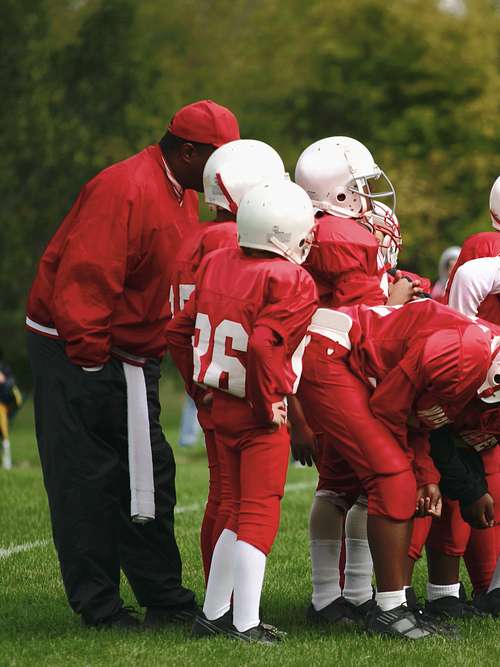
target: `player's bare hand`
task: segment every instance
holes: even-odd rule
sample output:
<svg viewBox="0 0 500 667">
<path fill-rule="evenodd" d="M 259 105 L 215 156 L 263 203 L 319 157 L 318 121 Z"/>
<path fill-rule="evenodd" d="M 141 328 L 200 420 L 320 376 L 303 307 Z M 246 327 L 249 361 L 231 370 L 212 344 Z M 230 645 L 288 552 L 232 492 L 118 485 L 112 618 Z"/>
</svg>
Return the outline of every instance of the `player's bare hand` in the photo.
<svg viewBox="0 0 500 667">
<path fill-rule="evenodd" d="M 494 501 L 492 497 L 489 493 L 486 493 L 470 505 L 461 508 L 462 518 L 474 528 L 489 528 L 495 526 L 494 505 Z"/>
<path fill-rule="evenodd" d="M 441 517 L 442 503 L 442 499 L 439 487 L 435 484 L 428 484 L 421 487 L 417 490 L 416 507 L 415 516 L 420 517 L 430 516 L 437 517 Z"/>
<path fill-rule="evenodd" d="M 272 423 L 277 429 L 286 424 L 287 424 L 287 409 L 286 405 L 284 401 L 279 401 L 272 404 Z"/>
<path fill-rule="evenodd" d="M 3 372 L 0 371 L 0 384 L 4 383 L 6 379 L 6 378 Z"/>
<path fill-rule="evenodd" d="M 316 452 L 316 439 L 314 433 L 307 424 L 301 424 L 301 427 L 292 426 L 291 435 L 291 449 L 293 458 L 302 464 L 310 467 L 314 464 Z"/>
<path fill-rule="evenodd" d="M 395 282 L 389 286 L 389 295 L 387 303 L 388 306 L 401 305 L 407 303 L 415 298 L 418 298 L 421 292 L 420 280 L 411 281 L 403 277 L 397 272 Z"/>
</svg>

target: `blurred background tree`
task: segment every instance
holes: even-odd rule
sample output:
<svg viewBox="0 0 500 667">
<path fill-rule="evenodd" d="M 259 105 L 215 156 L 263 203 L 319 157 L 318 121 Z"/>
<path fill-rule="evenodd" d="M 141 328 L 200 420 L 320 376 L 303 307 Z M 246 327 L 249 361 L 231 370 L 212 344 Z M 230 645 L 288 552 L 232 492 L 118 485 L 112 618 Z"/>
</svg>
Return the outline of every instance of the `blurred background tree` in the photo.
<svg viewBox="0 0 500 667">
<path fill-rule="evenodd" d="M 26 296 L 42 250 L 84 182 L 104 167 L 159 139 L 177 107 L 206 96 L 232 108 L 239 118 L 243 137 L 259 138 L 272 144 L 282 155 L 292 175 L 297 156 L 312 141 L 333 134 L 351 135 L 366 143 L 396 186 L 404 240 L 401 264 L 435 279 L 440 252 L 450 244 L 460 243 L 469 233 L 488 228 L 488 193 L 500 169 L 500 9 L 499 0 L 357 0 L 343 1 L 301 0 L 6 0 L 2 1 L 0 85 L 2 92 L 0 147 L 0 338 L 13 364 L 26 374 L 23 325 Z"/>
</svg>

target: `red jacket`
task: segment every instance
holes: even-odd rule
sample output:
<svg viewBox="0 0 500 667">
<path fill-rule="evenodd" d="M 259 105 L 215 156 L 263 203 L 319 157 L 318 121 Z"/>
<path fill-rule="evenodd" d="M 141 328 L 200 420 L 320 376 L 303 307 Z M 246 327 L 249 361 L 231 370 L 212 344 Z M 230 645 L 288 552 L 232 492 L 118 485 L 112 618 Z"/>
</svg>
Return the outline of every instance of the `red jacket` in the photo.
<svg viewBox="0 0 500 667">
<path fill-rule="evenodd" d="M 28 325 L 43 334 L 43 327 L 57 330 L 59 336 L 66 341 L 66 353 L 75 364 L 86 366 L 101 365 L 109 359 L 111 347 L 116 347 L 139 356 L 160 358 L 166 350 L 164 330 L 170 316 L 168 300 L 169 269 L 182 239 L 197 220 L 198 200 L 195 191 L 185 191 L 181 204 L 171 181 L 168 177 L 159 145 L 152 145 L 135 155 L 104 170 L 85 185 L 42 256 L 27 304 Z"/>
<path fill-rule="evenodd" d="M 317 285 L 321 306 L 335 308 L 362 303 L 369 305 L 385 304 L 386 298 L 380 285 L 380 278 L 377 260 L 378 252 L 378 242 L 372 233 L 355 219 L 338 217 L 320 213 L 316 217 L 317 223 L 314 244 L 304 266 L 311 274 Z"/>
</svg>

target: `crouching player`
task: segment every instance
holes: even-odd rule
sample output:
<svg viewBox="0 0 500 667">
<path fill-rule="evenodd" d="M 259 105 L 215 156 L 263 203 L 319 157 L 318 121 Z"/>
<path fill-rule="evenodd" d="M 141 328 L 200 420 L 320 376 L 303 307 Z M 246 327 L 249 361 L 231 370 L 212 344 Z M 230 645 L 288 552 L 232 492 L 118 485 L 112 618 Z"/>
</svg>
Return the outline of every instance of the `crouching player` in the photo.
<svg viewBox="0 0 500 667">
<path fill-rule="evenodd" d="M 196 398 L 204 394 L 204 401 L 212 400 L 211 416 L 214 424 L 219 457 L 231 488 L 231 514 L 213 552 L 203 612 L 192 627 L 196 636 L 221 634 L 247 641 L 274 643 L 281 636 L 259 621 L 259 608 L 266 561 L 278 529 L 280 502 L 283 495 L 289 454 L 286 397 L 293 392 L 299 376 L 306 331 L 317 304 L 316 288 L 310 275 L 300 266 L 308 254 L 314 225 L 312 205 L 306 193 L 294 183 L 282 181 L 258 185 L 245 194 L 237 212 L 237 220 L 240 249 L 216 250 L 203 260 L 196 277 L 196 288 L 184 309 L 169 324 L 167 338 L 173 359 L 183 375 L 188 391 Z"/>
<path fill-rule="evenodd" d="M 416 400 L 432 386 L 444 402 L 470 400 L 486 375 L 490 356 L 488 335 L 469 319 L 429 300 L 419 300 L 400 307 L 375 307 L 357 306 L 340 311 L 318 310 L 310 327 L 311 341 L 306 350 L 303 373 L 298 394 L 309 424 L 318 436 L 334 444 L 339 457 L 345 465 L 346 501 L 352 489 L 352 472 L 362 483 L 368 494 L 368 535 L 377 582 L 376 605 L 367 616 L 366 627 L 373 632 L 396 635 L 411 639 L 420 639 L 429 636 L 436 629 L 428 626 L 407 607 L 404 588 L 407 556 L 412 518 L 415 512 L 417 489 L 408 451 L 407 422 Z M 339 484 L 338 493 L 344 493 Z"/>
</svg>

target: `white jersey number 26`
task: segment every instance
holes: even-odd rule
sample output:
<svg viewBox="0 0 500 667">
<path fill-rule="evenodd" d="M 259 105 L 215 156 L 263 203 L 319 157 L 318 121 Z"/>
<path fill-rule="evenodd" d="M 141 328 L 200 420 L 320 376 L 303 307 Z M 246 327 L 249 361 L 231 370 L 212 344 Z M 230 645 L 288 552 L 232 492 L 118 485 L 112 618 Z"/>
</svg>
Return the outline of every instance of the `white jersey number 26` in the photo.
<svg viewBox="0 0 500 667">
<path fill-rule="evenodd" d="M 227 344 L 230 340 L 230 349 L 235 351 L 246 352 L 248 345 L 248 334 L 240 323 L 230 320 L 222 320 L 214 330 L 207 315 L 198 311 L 194 328 L 199 332 L 197 344 L 193 345 L 194 381 L 218 389 L 223 389 L 236 396 L 243 398 L 245 394 L 246 370 L 243 364 L 235 357 L 226 355 Z M 207 354 L 213 341 L 213 348 L 211 359 L 203 359 Z M 224 386 L 221 386 L 221 381 L 224 377 Z M 202 372 L 206 366 L 206 372 Z"/>
</svg>

